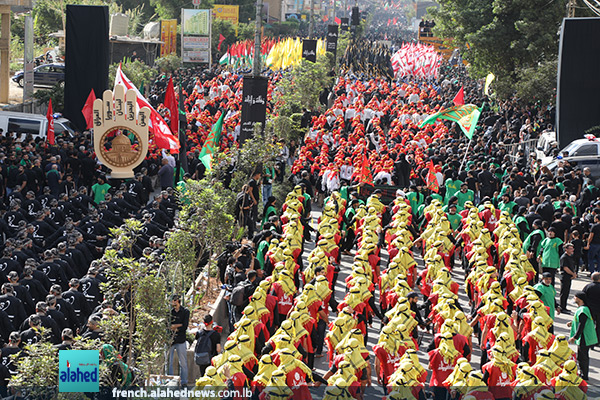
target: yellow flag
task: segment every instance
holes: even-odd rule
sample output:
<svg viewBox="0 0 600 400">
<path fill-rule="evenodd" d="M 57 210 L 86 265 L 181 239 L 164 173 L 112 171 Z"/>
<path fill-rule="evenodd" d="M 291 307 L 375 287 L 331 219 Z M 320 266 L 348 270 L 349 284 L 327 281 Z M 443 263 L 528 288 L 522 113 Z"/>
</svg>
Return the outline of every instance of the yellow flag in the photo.
<svg viewBox="0 0 600 400">
<path fill-rule="evenodd" d="M 484 93 L 487 95 L 489 95 L 489 87 L 492 82 L 495 78 L 495 75 L 491 72 L 487 75 L 484 88 Z"/>
</svg>

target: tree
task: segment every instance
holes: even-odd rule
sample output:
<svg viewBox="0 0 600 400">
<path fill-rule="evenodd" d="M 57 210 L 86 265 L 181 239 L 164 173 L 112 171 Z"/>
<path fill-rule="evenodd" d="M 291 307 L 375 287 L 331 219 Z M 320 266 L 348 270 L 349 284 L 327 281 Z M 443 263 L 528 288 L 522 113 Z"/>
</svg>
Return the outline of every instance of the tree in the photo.
<svg viewBox="0 0 600 400">
<path fill-rule="evenodd" d="M 161 72 L 172 73 L 176 70 L 181 67 L 181 58 L 174 54 L 170 54 L 156 59 L 155 64 Z"/>
<path fill-rule="evenodd" d="M 470 62 L 472 74 L 478 79 L 492 72 L 497 76 L 496 85 L 498 94 L 502 99 L 511 96 L 514 92 L 514 84 L 524 77 L 522 70 L 532 68 L 555 59 L 558 51 L 558 31 L 564 15 L 566 0 L 560 0 L 549 2 L 542 0 L 439 0 L 440 8 L 427 10 L 436 21 L 435 34 L 445 38 L 453 38 L 455 43 L 460 47 L 465 59 Z"/>
<path fill-rule="evenodd" d="M 142 61 L 138 60 L 132 61 L 126 58 L 121 64 L 122 70 L 125 74 L 133 83 L 138 89 L 144 84 L 152 83 L 158 72 L 155 68 L 149 66 Z M 115 63 L 109 66 L 109 87 L 114 86 L 114 80 L 119 63 Z"/>
<path fill-rule="evenodd" d="M 186 292 L 195 281 L 197 276 L 203 272 L 196 269 L 203 259 L 207 262 L 202 267 L 207 278 L 211 275 L 210 270 L 215 260 L 210 256 L 221 252 L 226 242 L 232 240 L 234 233 L 234 218 L 232 214 L 235 201 L 233 193 L 223 188 L 221 182 L 205 180 L 199 181 L 187 180 L 184 185 L 179 187 L 178 194 L 180 200 L 183 205 L 179 215 L 179 220 L 176 231 L 171 233 L 167 241 L 166 250 L 167 257 L 165 263 L 169 277 L 169 284 L 174 292 Z M 209 279 L 207 279 L 206 292 L 208 289 Z"/>
<path fill-rule="evenodd" d="M 222 55 L 227 51 L 228 46 L 229 46 L 237 41 L 235 33 L 235 27 L 230 21 L 224 20 L 217 18 L 212 18 L 212 34 L 211 49 L 213 56 L 213 60 L 219 60 Z M 219 39 L 222 34 L 225 38 L 221 46 L 220 52 L 218 49 Z"/>
<path fill-rule="evenodd" d="M 64 108 L 64 85 L 60 84 L 56 84 L 50 89 L 41 89 L 34 92 L 33 97 L 37 100 L 44 104 L 48 104 L 50 100 L 52 100 L 53 112 L 62 112 Z"/>
<path fill-rule="evenodd" d="M 327 55 L 318 58 L 316 63 L 304 60 L 294 68 L 292 72 L 284 76 L 278 86 L 274 94 L 275 108 L 275 114 L 278 115 L 290 116 L 295 113 L 302 113 L 304 108 L 312 110 L 317 110 L 321 108 L 319 101 L 319 96 L 324 88 L 331 86 L 333 79 L 329 74 L 331 66 L 331 54 L 327 52 Z"/>
</svg>

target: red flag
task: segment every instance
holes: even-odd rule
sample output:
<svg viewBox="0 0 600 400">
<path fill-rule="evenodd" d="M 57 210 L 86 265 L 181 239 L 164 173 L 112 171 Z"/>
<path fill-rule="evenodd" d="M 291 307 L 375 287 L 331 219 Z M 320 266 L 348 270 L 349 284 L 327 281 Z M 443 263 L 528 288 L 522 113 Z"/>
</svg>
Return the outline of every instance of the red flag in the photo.
<svg viewBox="0 0 600 400">
<path fill-rule="evenodd" d="M 55 134 L 54 125 L 54 121 L 52 107 L 52 102 L 50 98 L 46 117 L 48 122 L 47 137 L 47 141 L 50 145 L 54 145 L 55 143 L 55 137 L 54 132 Z"/>
<path fill-rule="evenodd" d="M 364 154 L 361 169 L 360 179 L 360 183 L 366 183 L 370 185 L 373 185 L 373 177 L 370 169 L 369 166 L 368 158 Z"/>
<path fill-rule="evenodd" d="M 435 174 L 435 170 L 432 161 L 430 160 L 427 165 L 428 170 L 427 174 L 426 185 L 427 183 L 427 188 L 432 191 L 438 193 L 439 191 L 439 185 Z"/>
<path fill-rule="evenodd" d="M 337 17 L 335 17 L 334 20 L 336 24 L 340 25 L 341 23 L 341 19 Z"/>
<path fill-rule="evenodd" d="M 456 95 L 453 100 L 454 105 L 456 106 L 463 105 L 465 104 L 464 99 L 464 90 L 462 86 Z"/>
<path fill-rule="evenodd" d="M 329 18 L 328 15 L 324 15 L 326 16 L 323 16 L 323 21 L 326 22 L 330 19 Z"/>
<path fill-rule="evenodd" d="M 180 146 L 178 138 L 172 134 L 169 127 L 161 116 L 141 94 L 135 86 L 123 72 L 119 64 L 115 79 L 115 85 L 120 84 L 124 86 L 126 90 L 131 89 L 135 91 L 137 98 L 137 103 L 139 108 L 146 106 L 151 110 L 149 129 L 149 132 L 154 134 L 154 139 L 157 146 L 161 148 L 177 151 L 179 150 Z"/>
<path fill-rule="evenodd" d="M 179 131 L 178 122 L 178 103 L 175 94 L 172 76 L 171 75 L 166 91 L 164 101 L 164 105 L 169 109 L 170 113 L 170 126 L 171 132 L 175 135 Z"/>
<path fill-rule="evenodd" d="M 92 88 L 85 103 L 81 111 L 86 121 L 86 129 L 91 129 L 93 126 L 93 104 L 96 98 L 95 93 L 93 89 Z"/>
<path fill-rule="evenodd" d="M 223 42 L 226 38 L 221 34 L 219 34 L 218 51 L 220 51 L 221 46 Z"/>
</svg>

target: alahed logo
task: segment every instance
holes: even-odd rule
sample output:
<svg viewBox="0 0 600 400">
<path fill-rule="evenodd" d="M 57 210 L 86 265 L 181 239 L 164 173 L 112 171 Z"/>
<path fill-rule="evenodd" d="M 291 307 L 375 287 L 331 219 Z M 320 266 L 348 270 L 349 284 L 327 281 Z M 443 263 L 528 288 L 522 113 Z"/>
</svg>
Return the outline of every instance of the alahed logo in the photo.
<svg viewBox="0 0 600 400">
<path fill-rule="evenodd" d="M 99 350 L 64 350 L 59 352 L 59 392 L 99 392 Z"/>
</svg>

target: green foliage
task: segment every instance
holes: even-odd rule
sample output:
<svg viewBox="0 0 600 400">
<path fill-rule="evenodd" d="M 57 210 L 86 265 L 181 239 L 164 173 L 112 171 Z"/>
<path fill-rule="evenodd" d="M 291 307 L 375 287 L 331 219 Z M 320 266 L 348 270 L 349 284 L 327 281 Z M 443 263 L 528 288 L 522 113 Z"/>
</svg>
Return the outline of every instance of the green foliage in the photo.
<svg viewBox="0 0 600 400">
<path fill-rule="evenodd" d="M 558 51 L 558 32 L 565 10 L 566 0 L 559 0 L 551 2 L 544 0 L 508 0 L 504 1 L 494 0 L 439 0 L 440 7 L 436 9 L 431 8 L 427 10 L 437 23 L 434 31 L 438 36 L 454 39 L 454 43 L 460 47 L 465 59 L 470 62 L 472 75 L 478 79 L 492 72 L 496 75 L 496 91 L 500 98 L 508 98 L 514 94 L 515 84 L 519 87 L 519 80 L 525 78 L 524 70 L 533 68 L 555 59 Z M 533 98 L 522 98 L 526 101 L 533 101 Z"/>
<path fill-rule="evenodd" d="M 167 73 L 171 73 L 181 67 L 181 58 L 175 54 L 170 54 L 172 55 L 167 55 L 156 59 L 155 62 L 156 67 L 162 72 Z"/>
<path fill-rule="evenodd" d="M 275 114 L 278 115 L 290 116 L 295 113 L 302 113 L 304 108 L 317 111 L 322 108 L 319 102 L 319 96 L 323 89 L 331 86 L 333 79 L 329 74 L 330 68 L 330 59 L 328 55 L 324 57 L 318 57 L 317 62 L 314 63 L 304 60 L 293 69 L 292 73 L 286 74 L 281 81 L 277 88 L 277 92 L 274 93 L 275 101 Z"/>
<path fill-rule="evenodd" d="M 183 8 L 190 9 L 194 7 L 192 0 L 150 0 L 150 5 L 154 7 L 155 11 L 161 19 L 178 19 L 179 22 L 181 18 L 181 9 Z M 212 6 L 215 2 L 211 0 L 202 0 L 202 1 L 199 7 L 201 9 L 212 9 Z"/>
<path fill-rule="evenodd" d="M 64 108 L 64 84 L 57 84 L 50 89 L 40 89 L 34 92 L 33 97 L 37 100 L 43 104 L 48 104 L 50 99 L 52 100 L 52 106 L 54 112 L 62 112 Z"/>
<path fill-rule="evenodd" d="M 348 46 L 349 46 L 351 39 L 351 35 L 349 31 L 343 31 L 339 31 L 337 46 L 336 57 L 336 65 L 339 65 L 341 60 L 345 53 Z"/>
<path fill-rule="evenodd" d="M 165 264 L 172 291 L 181 293 L 189 289 L 203 271 L 195 271 L 202 256 L 207 253 L 211 255 L 220 253 L 224 247 L 225 243 L 233 238 L 234 232 L 234 218 L 232 213 L 235 200 L 232 192 L 225 190 L 220 182 L 206 179 L 201 181 L 189 180 L 185 181 L 184 189 L 180 188 L 179 197 L 183 205 L 179 215 L 179 220 L 176 231 L 169 236 L 166 246 L 166 259 Z M 210 257 L 203 275 L 208 278 L 214 260 Z M 210 281 L 206 279 L 207 286 Z"/>
<path fill-rule="evenodd" d="M 267 29 L 265 26 L 265 34 L 269 36 L 277 37 L 286 36 L 297 36 L 300 26 L 300 22 L 293 20 L 287 21 L 269 24 Z"/>
<path fill-rule="evenodd" d="M 133 82 L 136 87 L 140 88 L 142 84 L 146 84 L 153 81 L 158 72 L 155 68 L 151 67 L 139 60 L 132 61 L 126 58 L 122 63 L 122 69 L 126 76 Z M 109 87 L 114 87 L 114 79 L 119 63 L 114 63 L 109 66 Z"/>
<path fill-rule="evenodd" d="M 171 337 L 168 328 L 170 317 L 167 299 L 167 282 L 151 258 L 143 261 L 134 259 L 131 255 L 133 245 L 139 236 L 142 228 L 141 220 L 128 219 L 122 227 L 112 229 L 111 233 L 114 237 L 113 246 L 118 248 L 120 252 L 113 248 L 107 250 L 100 261 L 103 265 L 107 265 L 106 272 L 107 282 L 101 285 L 106 298 L 112 299 L 118 292 L 125 293 L 129 291 L 131 295 L 131 304 L 125 305 L 126 309 L 124 316 L 112 317 L 110 325 L 105 325 L 107 340 L 117 349 L 123 348 L 124 343 L 133 343 L 133 346 L 127 346 L 128 352 L 126 359 L 129 366 L 139 368 L 146 377 L 150 374 L 156 361 L 164 350 Z"/>
<path fill-rule="evenodd" d="M 26 388 L 28 393 L 34 398 L 38 396 L 52 398 L 51 393 L 56 393 L 57 389 L 56 385 L 58 381 L 58 353 L 51 343 L 47 341 L 40 341 L 39 343 L 24 346 L 27 356 L 23 357 L 15 357 L 14 361 L 17 367 L 18 373 L 12 376 L 10 380 L 10 385 L 19 388 Z"/>
<path fill-rule="evenodd" d="M 219 60 L 222 55 L 227 51 L 228 46 L 236 42 L 237 40 L 235 33 L 235 26 L 229 21 L 224 20 L 216 18 L 213 18 L 212 23 L 212 34 L 211 49 L 213 56 L 213 60 Z M 221 45 L 221 51 L 217 50 L 218 46 L 220 35 L 224 35 L 225 39 Z"/>
<path fill-rule="evenodd" d="M 37 38 L 42 41 L 47 41 L 48 35 L 59 30 L 64 30 L 66 14 L 66 5 L 104 5 L 109 7 L 109 15 L 122 12 L 124 10 L 115 2 L 104 0 L 39 0 L 34 3 L 33 11 L 34 23 L 34 31 Z"/>
<path fill-rule="evenodd" d="M 237 40 L 241 41 L 254 38 L 255 28 L 255 23 L 253 22 L 248 22 L 244 23 L 240 22 L 238 25 L 238 33 Z"/>
<path fill-rule="evenodd" d="M 279 139 L 283 139 L 287 142 L 294 140 L 297 142 L 305 135 L 308 129 L 300 127 L 302 115 L 301 113 L 294 113 L 290 117 L 283 115 L 274 117 L 267 125 L 267 129 L 272 129 L 274 136 Z"/>
<path fill-rule="evenodd" d="M 557 59 L 542 62 L 537 66 L 519 70 L 518 82 L 516 86 L 517 96 L 520 98 L 527 99 L 532 102 L 539 102 L 542 104 L 554 104 L 556 99 L 556 86 L 557 66 L 558 64 Z"/>
</svg>

